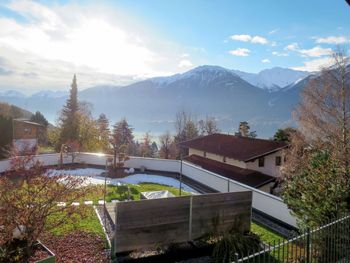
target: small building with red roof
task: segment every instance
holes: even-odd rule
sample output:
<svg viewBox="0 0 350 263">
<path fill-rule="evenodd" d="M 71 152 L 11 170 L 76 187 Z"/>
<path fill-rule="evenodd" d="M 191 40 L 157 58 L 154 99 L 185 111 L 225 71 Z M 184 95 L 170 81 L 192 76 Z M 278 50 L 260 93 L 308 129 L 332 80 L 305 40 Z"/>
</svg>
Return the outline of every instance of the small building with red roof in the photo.
<svg viewBox="0 0 350 263">
<path fill-rule="evenodd" d="M 284 151 L 288 146 L 285 142 L 281 142 L 269 140 L 222 134 L 217 134 L 210 135 L 197 138 L 180 143 L 181 147 L 188 149 L 188 155 L 184 159 L 207 170 L 211 171 L 226 177 L 248 185 L 265 191 L 269 193 L 274 182 L 282 175 L 280 169 L 284 162 Z"/>
</svg>

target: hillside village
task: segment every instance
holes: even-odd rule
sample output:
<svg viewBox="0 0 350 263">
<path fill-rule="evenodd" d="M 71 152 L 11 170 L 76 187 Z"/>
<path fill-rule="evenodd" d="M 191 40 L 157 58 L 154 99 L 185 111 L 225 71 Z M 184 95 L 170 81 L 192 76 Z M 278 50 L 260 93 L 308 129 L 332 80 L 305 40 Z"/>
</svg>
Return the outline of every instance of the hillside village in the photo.
<svg viewBox="0 0 350 263">
<path fill-rule="evenodd" d="M 29 80 L 27 89 L 34 92 L 23 94 L 20 89 L 0 89 L 0 263 L 108 262 L 133 263 L 155 262 L 216 263 L 242 262 L 287 263 L 301 262 L 334 263 L 350 262 L 350 58 L 348 54 L 349 36 L 309 37 L 318 46 L 308 49 L 295 41 L 281 47 L 283 42 L 297 36 L 274 38 L 282 28 L 275 28 L 264 35 L 233 34 L 222 41 L 224 46 L 236 41 L 242 45 L 225 53 L 244 59 L 268 52 L 276 58 L 293 61 L 293 53 L 303 60 L 304 67 L 274 67 L 249 73 L 242 69 L 191 63 L 199 56 L 208 61 L 207 50 L 191 47 L 193 54 L 184 53 L 169 60 L 163 49 L 152 66 L 136 62 L 152 60 L 155 51 L 125 43 L 120 46 L 123 52 L 115 51 L 122 60 L 130 47 L 136 55 L 129 55 L 130 63 L 114 64 L 115 53 L 104 53 L 117 43 L 133 39 L 110 26 L 110 20 L 87 19 L 88 30 L 72 31 L 61 38 L 58 33 L 79 22 L 83 14 L 76 7 L 89 8 L 82 3 L 52 5 L 33 1 L 14 1 L 0 6 L 0 45 L 18 54 L 3 43 L 11 40 L 13 32 L 9 30 L 5 39 L 1 27 L 5 20 L 13 21 L 6 26 L 22 25 L 18 32 L 36 32 L 43 43 L 56 43 L 50 47 L 58 53 L 55 57 L 42 46 L 39 64 L 34 63 L 30 42 L 14 44 L 24 48 L 28 67 L 38 67 L 47 58 L 47 68 L 41 70 L 47 83 L 58 85 L 59 89 L 42 90 L 41 75 L 19 74 L 9 67 L 10 55 L 4 59 L 0 48 L 0 79 L 16 86 L 20 78 Z M 88 41 L 83 42 L 95 52 L 82 53 L 67 41 L 91 39 L 91 31 L 96 35 L 94 45 L 99 45 L 99 39 L 112 41 L 94 50 Z M 109 12 L 99 2 L 88 17 L 95 13 L 112 19 L 114 4 L 108 4 Z M 66 57 L 55 44 L 69 46 L 75 52 Z M 34 29 L 37 22 L 33 17 L 42 22 L 36 31 L 26 31 L 25 25 L 29 20 Z M 168 74 L 173 61 L 178 59 L 175 74 Z M 273 63 L 267 56 L 258 59 L 263 64 Z M 64 15 L 72 13 L 65 7 L 71 7 L 77 14 L 76 18 Z M 312 63 L 328 61 L 315 71 Z M 136 43 L 147 43 L 139 32 Z M 17 17 L 9 18 L 12 13 L 23 14 L 23 21 Z M 174 55 L 180 47 L 170 43 Z M 222 7 L 214 6 L 221 10 L 223 18 L 228 15 Z M 111 64 L 120 75 L 110 73 Z M 74 68 L 70 63 L 70 55 L 75 58 Z M 151 75 L 152 71 L 165 73 L 159 76 Z M 93 61 L 82 59 L 88 53 Z M 125 17 L 125 26 L 133 27 Z M 265 47 L 253 51 L 250 46 Z M 99 60 L 107 54 L 111 57 L 107 60 Z M 188 18 L 189 25 L 195 27 L 193 20 Z M 160 49 L 161 41 L 153 44 Z M 16 70 L 22 67 L 19 60 Z M 132 75 L 135 70 L 142 75 Z M 2 8 L 11 12 L 2 13 Z"/>
</svg>

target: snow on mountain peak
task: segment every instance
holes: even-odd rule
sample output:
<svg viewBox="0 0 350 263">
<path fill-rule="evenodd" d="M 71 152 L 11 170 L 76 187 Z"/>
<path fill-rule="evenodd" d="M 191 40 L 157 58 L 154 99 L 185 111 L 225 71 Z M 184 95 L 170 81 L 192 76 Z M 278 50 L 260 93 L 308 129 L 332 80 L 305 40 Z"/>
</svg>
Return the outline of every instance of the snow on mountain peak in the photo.
<svg viewBox="0 0 350 263">
<path fill-rule="evenodd" d="M 263 70 L 258 73 L 248 73 L 236 70 L 233 71 L 239 76 L 251 84 L 258 87 L 272 91 L 278 90 L 296 82 L 306 77 L 311 73 L 308 72 L 292 70 L 292 69 L 277 67 L 273 67 L 275 68 L 267 69 Z"/>
</svg>

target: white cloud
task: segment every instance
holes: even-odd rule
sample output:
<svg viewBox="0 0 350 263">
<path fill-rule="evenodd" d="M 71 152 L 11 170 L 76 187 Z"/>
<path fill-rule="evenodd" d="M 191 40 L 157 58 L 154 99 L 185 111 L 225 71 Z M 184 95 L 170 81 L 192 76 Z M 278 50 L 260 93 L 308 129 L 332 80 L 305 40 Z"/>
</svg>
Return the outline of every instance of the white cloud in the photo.
<svg viewBox="0 0 350 263">
<path fill-rule="evenodd" d="M 302 66 L 292 67 L 292 69 L 296 70 L 307 71 L 312 72 L 321 70 L 322 68 L 331 66 L 333 61 L 332 58 L 328 57 L 323 57 L 325 58 L 321 58 L 303 62 L 304 65 Z"/>
<path fill-rule="evenodd" d="M 229 37 L 233 40 L 234 40 L 246 42 L 250 42 L 252 38 L 250 35 L 233 35 Z"/>
<path fill-rule="evenodd" d="M 247 56 L 249 55 L 251 51 L 249 49 L 245 48 L 237 48 L 237 49 L 229 51 L 230 54 L 236 56 Z"/>
<path fill-rule="evenodd" d="M 350 43 L 350 39 L 349 37 L 341 36 L 328 36 L 330 37 L 320 38 L 315 38 L 315 42 L 321 44 L 323 43 L 328 44 L 341 44 Z"/>
<path fill-rule="evenodd" d="M 260 61 L 263 63 L 270 63 L 272 62 L 268 59 L 264 59 Z"/>
<path fill-rule="evenodd" d="M 180 61 L 178 65 L 179 68 L 185 68 L 192 67 L 193 65 L 193 64 L 190 60 L 186 59 L 184 59 Z"/>
<path fill-rule="evenodd" d="M 298 52 L 300 54 L 304 57 L 317 57 L 326 56 L 332 54 L 332 49 L 330 48 L 323 48 L 320 46 L 316 46 L 312 48 L 308 49 L 301 49 L 297 43 L 293 43 L 288 45 L 283 49 L 285 50 Z"/>
<path fill-rule="evenodd" d="M 272 34 L 274 34 L 280 30 L 279 28 L 276 28 L 272 30 L 267 33 L 271 35 Z"/>
<path fill-rule="evenodd" d="M 309 49 L 304 49 L 296 50 L 301 54 L 310 57 L 319 57 L 328 55 L 332 54 L 332 49 L 330 48 L 323 48 L 319 46 L 316 46 L 316 47 Z"/>
<path fill-rule="evenodd" d="M 246 42 L 250 42 L 256 44 L 261 44 L 265 45 L 268 44 L 268 40 L 266 38 L 259 36 L 253 36 L 245 34 L 241 34 L 243 35 L 234 35 L 230 36 L 230 39 L 238 41 Z"/>
<path fill-rule="evenodd" d="M 297 43 L 293 43 L 288 45 L 283 49 L 287 50 L 294 51 L 298 49 L 299 49 L 299 45 Z"/>
<path fill-rule="evenodd" d="M 263 37 L 258 36 L 254 36 L 251 41 L 253 43 L 263 44 L 264 45 L 268 43 L 267 39 Z"/>
<path fill-rule="evenodd" d="M 22 0 L 10 2 L 7 7 L 17 14 L 26 18 L 24 22 L 0 16 L 0 58 L 6 58 L 8 69 L 15 73 L 10 76 L 0 76 L 0 84 L 8 83 L 10 88 L 16 85 L 23 88 L 23 83 L 38 89 L 44 86 L 67 88 L 67 84 L 62 87 L 62 78 L 69 75 L 69 80 L 63 80 L 66 84 L 70 82 L 71 74 L 80 72 L 80 76 L 90 74 L 88 86 L 105 81 L 107 83 L 119 85 L 141 78 L 170 74 L 180 72 L 178 65 L 178 59 L 181 54 L 186 54 L 184 48 L 176 44 L 162 39 L 148 32 L 146 27 L 142 25 L 135 19 L 106 6 L 92 4 L 84 6 L 80 6 L 73 4 L 47 6 L 33 1 Z M 56 73 L 61 72 L 61 77 Z"/>
<path fill-rule="evenodd" d="M 289 56 L 289 54 L 285 52 L 282 52 L 274 51 L 271 53 L 275 56 L 277 56 L 284 57 Z"/>
</svg>

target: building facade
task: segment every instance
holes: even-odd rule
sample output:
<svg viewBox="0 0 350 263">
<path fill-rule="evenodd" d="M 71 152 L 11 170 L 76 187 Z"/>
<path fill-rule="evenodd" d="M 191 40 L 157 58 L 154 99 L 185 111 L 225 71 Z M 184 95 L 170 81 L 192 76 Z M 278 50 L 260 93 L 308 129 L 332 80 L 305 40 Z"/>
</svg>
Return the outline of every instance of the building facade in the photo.
<svg viewBox="0 0 350 263">
<path fill-rule="evenodd" d="M 265 191 L 270 191 L 270 187 L 274 186 L 274 181 L 281 176 L 281 167 L 285 162 L 284 152 L 288 145 L 283 142 L 279 142 L 268 140 L 221 134 L 214 134 L 179 143 L 181 147 L 188 149 L 188 155 L 184 159 L 188 161 L 222 175 Z"/>
</svg>

